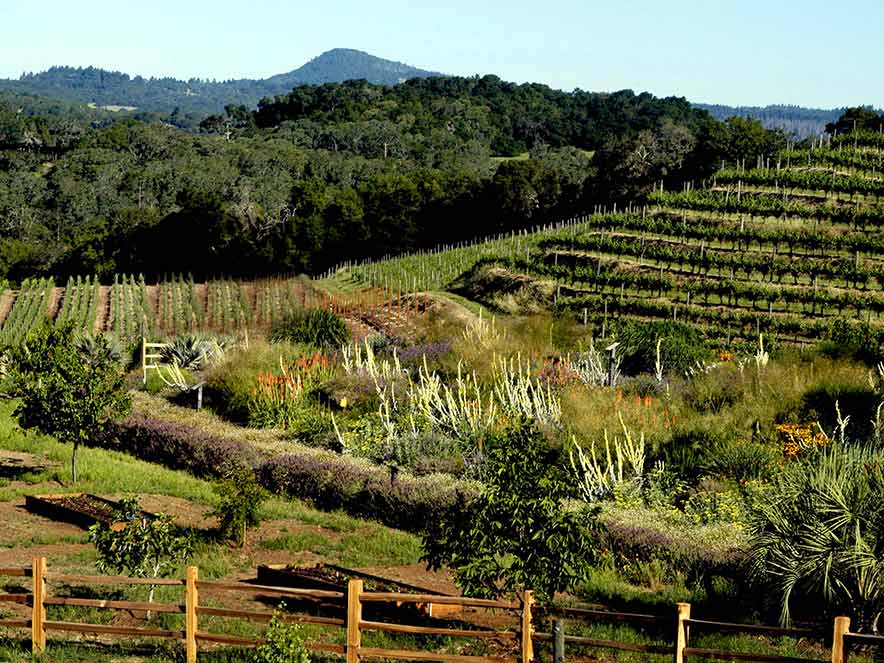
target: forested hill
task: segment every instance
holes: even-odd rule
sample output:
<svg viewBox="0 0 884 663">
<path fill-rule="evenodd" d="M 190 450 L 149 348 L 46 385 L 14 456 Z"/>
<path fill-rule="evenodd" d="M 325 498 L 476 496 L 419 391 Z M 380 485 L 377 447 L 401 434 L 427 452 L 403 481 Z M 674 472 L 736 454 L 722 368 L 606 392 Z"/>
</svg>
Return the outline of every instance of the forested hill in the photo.
<svg viewBox="0 0 884 663">
<path fill-rule="evenodd" d="M 519 229 L 583 212 L 597 204 L 640 200 L 663 181 L 668 191 L 710 175 L 720 162 L 773 154 L 786 146 L 783 137 L 743 118 L 720 124 L 682 98 L 662 98 L 625 91 L 607 94 L 559 92 L 543 85 L 519 85 L 489 76 L 470 78 L 434 77 L 386 87 L 361 81 L 303 86 L 263 102 L 253 112 L 246 106 L 227 106 L 225 114 L 208 117 L 196 133 L 165 124 L 122 119 L 105 127 L 88 117 L 66 117 L 63 106 L 50 105 L 43 114 L 29 115 L 0 99 L 0 276 L 17 282 L 29 276 L 49 275 L 59 279 L 86 272 L 107 280 L 118 272 L 143 273 L 148 279 L 172 273 L 247 275 L 287 272 L 318 273 L 341 260 L 377 257 Z"/>
<path fill-rule="evenodd" d="M 220 81 L 196 79 L 185 81 L 172 78 L 147 78 L 95 68 L 54 67 L 45 72 L 24 74 L 17 80 L 0 80 L 0 91 L 38 95 L 61 101 L 115 108 L 135 108 L 143 116 L 154 113 L 169 114 L 177 109 L 176 118 L 183 124 L 194 124 L 208 114 L 221 112 L 227 104 L 243 104 L 253 108 L 261 98 L 285 93 L 299 85 L 363 79 L 376 84 L 393 85 L 410 78 L 440 75 L 398 62 L 383 59 L 353 49 L 335 49 L 328 51 L 290 72 L 259 80 L 248 79 Z"/>
<path fill-rule="evenodd" d="M 806 108 L 792 105 L 744 106 L 735 107 L 722 105 L 704 104 L 695 104 L 695 106 L 710 113 L 714 118 L 723 121 L 731 117 L 746 117 L 758 120 L 768 129 L 780 129 L 786 133 L 801 139 L 819 135 L 825 132 L 828 124 L 836 122 L 847 109 L 846 108 L 826 109 Z"/>
<path fill-rule="evenodd" d="M 362 123 L 370 117 L 369 126 L 388 137 L 386 151 L 398 149 L 401 142 L 420 137 L 427 140 L 437 132 L 462 141 L 483 143 L 498 155 L 515 156 L 539 144 L 555 147 L 571 146 L 594 151 L 612 137 L 654 128 L 665 120 L 695 129 L 709 118 L 704 112 L 694 109 L 685 99 L 676 97 L 659 98 L 647 93 L 635 94 L 630 89 L 611 93 L 565 92 L 539 84 L 514 84 L 493 75 L 480 77 L 444 77 L 412 79 L 400 85 L 388 87 L 357 81 L 317 86 L 301 86 L 273 99 L 263 99 L 250 117 L 247 108 L 232 109 L 235 120 L 241 124 L 250 121 L 260 128 L 284 126 L 312 134 L 323 128 L 315 136 L 323 145 L 336 150 L 364 140 L 352 131 L 354 123 Z M 211 118 L 203 127 L 207 128 L 223 118 Z"/>
</svg>

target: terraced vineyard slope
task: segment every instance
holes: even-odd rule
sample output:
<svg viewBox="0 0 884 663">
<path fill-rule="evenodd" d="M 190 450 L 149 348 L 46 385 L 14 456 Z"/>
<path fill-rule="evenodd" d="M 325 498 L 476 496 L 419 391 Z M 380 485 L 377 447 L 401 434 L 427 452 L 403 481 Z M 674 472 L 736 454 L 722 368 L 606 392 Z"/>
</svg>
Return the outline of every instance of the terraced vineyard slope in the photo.
<svg viewBox="0 0 884 663">
<path fill-rule="evenodd" d="M 455 289 L 493 305 L 496 293 L 470 287 L 478 271 L 496 269 L 494 282 L 513 290 L 531 287 L 535 297 L 547 292 L 549 303 L 573 310 L 588 321 L 600 322 L 622 316 L 683 321 L 696 325 L 724 340 L 767 333 L 798 344 L 817 340 L 828 330 L 834 318 L 847 317 L 880 327 L 884 301 L 884 141 L 879 133 L 857 132 L 801 149 L 792 149 L 771 159 L 759 159 L 754 168 L 742 164 L 726 165 L 702 188 L 687 187 L 679 192 L 656 190 L 642 206 L 605 210 L 526 233 L 492 238 L 467 247 L 442 247 L 437 251 L 342 268 L 336 278 L 374 285 L 392 283 L 408 289 Z"/>
</svg>

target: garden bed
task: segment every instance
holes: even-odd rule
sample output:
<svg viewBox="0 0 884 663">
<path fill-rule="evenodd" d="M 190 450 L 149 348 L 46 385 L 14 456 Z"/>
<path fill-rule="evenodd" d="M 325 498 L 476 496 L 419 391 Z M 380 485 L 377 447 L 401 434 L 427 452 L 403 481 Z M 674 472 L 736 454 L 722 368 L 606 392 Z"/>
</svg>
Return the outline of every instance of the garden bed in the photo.
<svg viewBox="0 0 884 663">
<path fill-rule="evenodd" d="M 57 521 L 70 523 L 86 529 L 97 523 L 110 524 L 114 521 L 113 513 L 121 507 L 121 503 L 86 493 L 75 493 L 64 495 L 48 495 L 26 496 L 25 501 L 25 508 L 32 513 Z M 156 515 L 146 511 L 142 511 L 143 517 L 151 519 Z"/>
<path fill-rule="evenodd" d="M 421 594 L 432 594 L 442 596 L 452 596 L 438 591 L 406 583 L 385 577 L 331 564 L 318 564 L 311 567 L 298 567 L 290 565 L 259 565 L 257 571 L 258 584 L 308 589 L 316 589 L 346 592 L 349 579 L 360 579 L 364 581 L 364 591 Z M 416 606 L 420 614 L 430 617 L 447 618 L 462 614 L 462 606 L 435 604 L 431 602 L 396 607 L 407 607 Z"/>
</svg>

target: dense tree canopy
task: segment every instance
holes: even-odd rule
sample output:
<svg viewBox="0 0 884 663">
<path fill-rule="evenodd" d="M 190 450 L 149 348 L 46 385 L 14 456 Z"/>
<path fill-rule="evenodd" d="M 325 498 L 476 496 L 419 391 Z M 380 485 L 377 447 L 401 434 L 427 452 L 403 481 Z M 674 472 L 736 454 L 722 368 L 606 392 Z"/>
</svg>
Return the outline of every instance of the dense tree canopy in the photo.
<svg viewBox="0 0 884 663">
<path fill-rule="evenodd" d="M 682 99 L 665 99 L 624 91 L 611 94 L 565 93 L 540 85 L 515 85 L 490 76 L 480 78 L 429 78 L 390 87 L 359 81 L 298 87 L 285 96 L 264 100 L 256 111 L 229 104 L 225 115 L 206 118 L 201 133 L 186 132 L 168 124 L 121 120 L 108 124 L 98 119 L 49 112 L 30 115 L 0 101 L 0 276 L 16 281 L 36 273 L 60 277 L 88 271 L 106 279 L 114 272 L 143 272 L 148 279 L 167 273 L 251 275 L 278 272 L 321 272 L 340 260 L 381 256 L 523 227 L 580 213 L 597 203 L 640 198 L 660 179 L 675 187 L 683 180 L 707 176 L 722 157 L 775 150 L 781 139 L 752 120 L 735 119 L 721 125 Z"/>
</svg>

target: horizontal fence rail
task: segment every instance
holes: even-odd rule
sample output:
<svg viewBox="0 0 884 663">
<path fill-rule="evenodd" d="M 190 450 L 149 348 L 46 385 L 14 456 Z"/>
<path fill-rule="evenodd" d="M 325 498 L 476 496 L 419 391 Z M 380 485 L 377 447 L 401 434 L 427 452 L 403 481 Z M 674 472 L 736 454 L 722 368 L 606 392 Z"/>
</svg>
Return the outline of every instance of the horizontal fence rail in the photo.
<svg viewBox="0 0 884 663">
<path fill-rule="evenodd" d="M 552 643 L 554 663 L 563 663 L 567 647 L 596 648 L 669 656 L 677 663 L 691 657 L 772 663 L 845 663 L 851 648 L 884 648 L 884 637 L 850 632 L 850 618 L 835 617 L 830 658 L 814 658 L 745 652 L 690 646 L 691 631 L 742 633 L 767 637 L 820 638 L 813 629 L 744 624 L 691 618 L 691 605 L 680 602 L 671 615 L 608 611 L 594 605 L 574 607 L 535 606 L 531 591 L 524 592 L 517 602 L 428 594 L 363 591 L 363 579 L 350 579 L 344 592 L 269 586 L 250 583 L 200 580 L 198 568 L 188 566 L 185 579 L 155 579 L 54 573 L 47 570 L 46 558 L 35 558 L 30 568 L 0 568 L 0 578 L 30 578 L 31 591 L 0 593 L 0 602 L 30 608 L 30 618 L 19 616 L 0 620 L 0 627 L 30 630 L 33 653 L 45 652 L 47 632 L 183 640 L 187 663 L 196 663 L 200 645 L 259 646 L 266 641 L 262 638 L 211 632 L 200 626 L 200 617 L 224 618 L 267 623 L 277 614 L 272 611 L 225 607 L 201 603 L 204 594 L 222 595 L 230 593 L 293 598 L 316 602 L 316 606 L 343 612 L 343 617 L 285 613 L 278 616 L 282 621 L 337 629 L 342 637 L 336 642 L 307 641 L 307 650 L 343 656 L 347 663 L 357 663 L 362 659 L 429 661 L 441 663 L 529 663 L 535 659 L 534 643 Z M 85 623 L 46 619 L 46 608 L 59 606 L 124 611 L 184 614 L 184 629 L 174 629 Z M 183 602 L 153 602 L 49 596 L 48 585 L 52 583 L 87 585 L 161 586 L 183 588 Z M 363 646 L 362 636 L 369 632 L 446 637 L 496 643 L 499 648 L 481 655 Z M 457 606 L 465 610 L 462 616 L 433 626 L 363 618 L 363 607 L 380 606 L 395 609 L 407 606 L 422 608 L 429 604 Z M 665 644 L 648 644 L 595 638 L 565 633 L 567 622 L 632 624 L 655 633 Z M 491 610 L 499 626 L 501 615 L 509 615 L 509 625 L 494 627 L 470 621 L 465 611 Z M 551 620 L 552 632 L 537 631 L 534 614 Z"/>
</svg>

